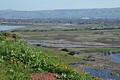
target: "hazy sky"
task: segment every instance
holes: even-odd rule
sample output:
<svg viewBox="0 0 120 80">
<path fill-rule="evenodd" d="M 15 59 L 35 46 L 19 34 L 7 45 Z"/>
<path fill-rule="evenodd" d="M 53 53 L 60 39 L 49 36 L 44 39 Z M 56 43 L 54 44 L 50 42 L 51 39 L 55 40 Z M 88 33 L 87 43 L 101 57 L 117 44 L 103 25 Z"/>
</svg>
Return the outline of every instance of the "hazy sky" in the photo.
<svg viewBox="0 0 120 80">
<path fill-rule="evenodd" d="M 44 10 L 59 9 L 79 9 L 94 8 L 107 8 L 116 7 L 120 7 L 120 0 L 0 0 L 0 10 L 8 9 L 23 10 Z"/>
</svg>

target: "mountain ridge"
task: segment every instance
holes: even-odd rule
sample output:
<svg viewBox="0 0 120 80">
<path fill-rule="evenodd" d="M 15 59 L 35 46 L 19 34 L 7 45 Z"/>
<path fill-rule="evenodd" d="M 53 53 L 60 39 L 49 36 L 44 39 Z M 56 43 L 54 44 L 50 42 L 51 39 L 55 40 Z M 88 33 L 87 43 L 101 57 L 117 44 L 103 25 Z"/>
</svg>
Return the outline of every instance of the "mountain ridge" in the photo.
<svg viewBox="0 0 120 80">
<path fill-rule="evenodd" d="M 31 18 L 35 19 L 33 18 L 41 19 L 41 18 L 45 19 L 49 18 L 51 19 L 58 18 L 62 19 L 60 18 L 71 19 L 81 19 L 86 18 L 84 19 L 95 18 L 107 18 L 109 19 L 120 18 L 120 7 L 116 7 L 118 8 L 101 8 L 85 9 L 64 9 L 48 10 L 44 10 L 28 11 L 24 11 L 10 10 L 12 9 L 6 10 L 0 10 L 0 18 Z"/>
</svg>

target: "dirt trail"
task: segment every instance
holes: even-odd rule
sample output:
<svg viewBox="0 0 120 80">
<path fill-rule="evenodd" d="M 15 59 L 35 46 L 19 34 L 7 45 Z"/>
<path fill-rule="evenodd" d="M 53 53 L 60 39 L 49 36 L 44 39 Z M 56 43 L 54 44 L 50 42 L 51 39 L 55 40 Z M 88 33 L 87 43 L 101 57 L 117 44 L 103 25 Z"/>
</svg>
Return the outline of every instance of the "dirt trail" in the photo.
<svg viewBox="0 0 120 80">
<path fill-rule="evenodd" d="M 32 73 L 31 76 L 34 80 L 59 80 L 57 78 L 57 74 L 51 73 L 40 74 L 38 73 Z"/>
</svg>

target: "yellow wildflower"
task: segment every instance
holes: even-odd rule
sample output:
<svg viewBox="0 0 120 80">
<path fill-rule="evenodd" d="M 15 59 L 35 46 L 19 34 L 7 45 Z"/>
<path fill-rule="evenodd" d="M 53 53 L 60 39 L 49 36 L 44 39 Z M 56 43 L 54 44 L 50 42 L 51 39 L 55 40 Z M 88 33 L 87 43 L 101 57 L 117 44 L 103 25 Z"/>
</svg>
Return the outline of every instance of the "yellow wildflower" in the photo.
<svg viewBox="0 0 120 80">
<path fill-rule="evenodd" d="M 13 62 L 14 61 L 12 57 L 10 57 L 10 62 Z"/>
<path fill-rule="evenodd" d="M 27 67 L 25 64 L 24 68 L 26 69 Z"/>
<path fill-rule="evenodd" d="M 84 72 L 84 74 L 86 77 L 89 73 L 88 72 Z"/>
<path fill-rule="evenodd" d="M 69 69 L 70 67 L 65 65 L 64 67 L 65 69 Z"/>
</svg>

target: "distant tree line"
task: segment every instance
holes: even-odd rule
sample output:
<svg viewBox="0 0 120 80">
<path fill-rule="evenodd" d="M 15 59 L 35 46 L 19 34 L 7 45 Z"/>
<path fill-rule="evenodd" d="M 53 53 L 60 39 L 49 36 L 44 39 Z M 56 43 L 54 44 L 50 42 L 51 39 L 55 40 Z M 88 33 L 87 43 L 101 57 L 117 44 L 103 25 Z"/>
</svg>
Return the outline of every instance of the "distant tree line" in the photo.
<svg viewBox="0 0 120 80">
<path fill-rule="evenodd" d="M 0 24 L 4 24 L 15 25 L 78 25 L 93 24 L 100 24 L 104 26 L 120 26 L 120 19 L 8 19 L 0 18 Z"/>
</svg>

